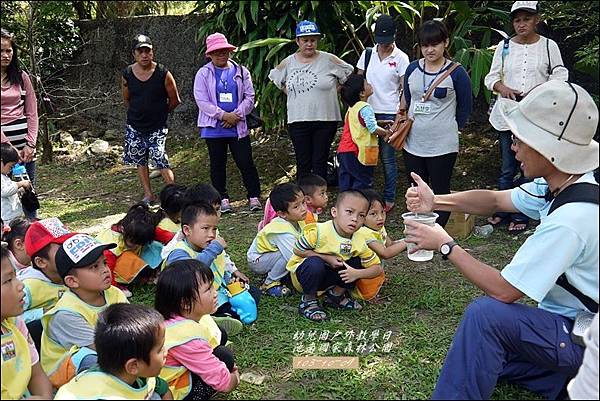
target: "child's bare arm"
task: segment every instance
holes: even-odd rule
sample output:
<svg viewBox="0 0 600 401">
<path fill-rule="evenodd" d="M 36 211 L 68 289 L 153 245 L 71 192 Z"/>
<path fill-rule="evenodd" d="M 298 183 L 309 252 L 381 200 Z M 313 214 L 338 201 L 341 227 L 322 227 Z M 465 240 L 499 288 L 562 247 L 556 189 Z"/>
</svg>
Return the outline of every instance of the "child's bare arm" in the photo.
<svg viewBox="0 0 600 401">
<path fill-rule="evenodd" d="M 390 246 L 383 246 L 380 242 L 374 241 L 368 244 L 369 248 L 375 252 L 381 259 L 389 259 L 396 256 L 402 252 L 406 249 L 406 244 L 404 240 L 401 240 L 392 242 Z"/>
<path fill-rule="evenodd" d="M 344 264 L 346 268 L 338 273 L 342 279 L 346 283 L 350 283 L 363 278 L 373 278 L 378 276 L 383 273 L 383 269 L 380 264 L 370 266 L 370 267 L 362 269 L 356 269 L 352 267 L 347 264 Z"/>
<path fill-rule="evenodd" d="M 174 399 L 172 394 L 169 388 L 166 393 L 162 396 L 162 400 L 172 400 Z"/>
<path fill-rule="evenodd" d="M 46 374 L 43 370 L 39 362 L 38 362 L 32 366 L 31 377 L 28 385 L 28 389 L 32 396 L 30 399 L 52 399 L 53 387 Z"/>
</svg>

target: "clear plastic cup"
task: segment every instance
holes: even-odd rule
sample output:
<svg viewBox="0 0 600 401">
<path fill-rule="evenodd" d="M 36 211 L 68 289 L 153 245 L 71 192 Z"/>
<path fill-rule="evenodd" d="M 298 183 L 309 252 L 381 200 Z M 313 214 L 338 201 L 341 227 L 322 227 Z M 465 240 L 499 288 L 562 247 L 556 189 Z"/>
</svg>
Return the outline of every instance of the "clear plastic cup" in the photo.
<svg viewBox="0 0 600 401">
<path fill-rule="evenodd" d="M 416 214 L 412 212 L 408 212 L 403 214 L 402 215 L 403 220 L 412 220 L 425 225 L 434 226 L 436 221 L 438 217 L 438 213 L 420 213 Z M 407 255 L 409 260 L 421 262 L 432 260 L 434 252 L 431 250 L 421 250 L 411 253 L 411 250 L 417 246 L 415 244 L 407 242 Z"/>
</svg>

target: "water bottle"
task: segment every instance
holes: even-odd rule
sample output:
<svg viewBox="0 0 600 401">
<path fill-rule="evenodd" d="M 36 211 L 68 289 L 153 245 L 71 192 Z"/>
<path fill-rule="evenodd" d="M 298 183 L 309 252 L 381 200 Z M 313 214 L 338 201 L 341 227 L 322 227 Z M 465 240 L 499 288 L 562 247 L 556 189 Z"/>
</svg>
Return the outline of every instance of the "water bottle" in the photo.
<svg viewBox="0 0 600 401">
<path fill-rule="evenodd" d="M 17 181 L 29 180 L 29 177 L 25 167 L 24 164 L 18 163 L 12 168 L 12 174 L 13 180 L 19 182 Z"/>
<path fill-rule="evenodd" d="M 480 237 L 486 237 L 490 235 L 493 231 L 494 229 L 492 225 L 490 224 L 485 224 L 487 225 L 480 226 L 476 226 L 473 231 L 474 231 L 475 236 Z"/>
</svg>

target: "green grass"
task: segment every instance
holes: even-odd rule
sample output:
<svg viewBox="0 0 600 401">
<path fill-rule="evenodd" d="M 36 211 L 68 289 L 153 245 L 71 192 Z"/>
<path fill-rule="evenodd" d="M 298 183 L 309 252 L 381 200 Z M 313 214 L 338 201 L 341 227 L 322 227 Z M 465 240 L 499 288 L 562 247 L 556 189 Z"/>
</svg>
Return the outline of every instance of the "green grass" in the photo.
<svg viewBox="0 0 600 401">
<path fill-rule="evenodd" d="M 368 305 L 360 312 L 328 310 L 330 320 L 320 324 L 309 322 L 297 313 L 299 295 L 282 300 L 265 297 L 261 298 L 258 321 L 232 340 L 240 372 L 256 372 L 267 377 L 262 386 L 242 382 L 235 392 L 218 397 L 228 399 L 410 399 L 430 397 L 454 333 L 466 306 L 483 293 L 467 281 L 437 254 L 431 262 L 417 263 L 408 261 L 405 253 L 386 263 L 387 280 L 381 292 L 382 304 Z M 127 169 L 117 163 L 107 168 L 93 168 L 89 162 L 59 162 L 39 166 L 38 191 L 46 194 L 42 200 L 42 216 L 57 216 L 73 229 L 82 229 L 99 223 L 108 224 L 115 222 L 101 219 L 106 216 L 122 213 L 142 195 L 134 170 Z M 384 353 L 382 348 L 364 356 L 352 351 L 348 356 L 359 356 L 360 366 L 355 370 L 293 370 L 294 336 L 304 332 L 305 339 L 315 329 L 320 336 L 327 329 L 330 333 L 366 330 L 370 336 L 376 328 L 382 334 L 391 330 L 391 351 Z M 222 217 L 219 229 L 229 245 L 227 251 L 240 269 L 258 285 L 262 281 L 248 271 L 245 260 L 246 251 L 254 237 L 261 213 L 246 213 L 245 191 L 238 171 L 230 160 L 228 167 L 229 189 L 236 212 Z M 472 134 L 464 136 L 453 185 L 456 190 L 494 185 L 499 163 L 499 157 L 493 139 Z M 195 139 L 169 140 L 169 150 L 177 181 L 183 184 L 209 182 L 208 159 L 205 145 Z M 289 140 L 284 138 L 254 146 L 254 156 L 265 193 L 294 166 L 294 159 Z M 485 239 L 472 237 L 460 243 L 480 259 L 498 268 L 506 264 L 525 238 L 509 236 L 505 230 L 497 230 Z M 389 216 L 385 227 L 394 239 L 402 236 L 403 195 L 407 185 L 402 158 L 398 156 L 400 179 L 396 209 Z M 493 399 L 529 399 L 537 397 L 523 389 L 501 384 L 494 393 Z M 153 305 L 154 286 L 134 287 L 132 302 Z M 379 168 L 376 172 L 377 188 L 382 188 L 382 175 Z M 345 355 L 332 353 L 333 341 L 327 353 L 316 351 L 319 356 Z M 152 182 L 157 192 L 162 185 L 159 179 Z M 331 190 L 329 199 L 334 199 L 336 190 Z M 483 218 L 478 218 L 478 224 L 484 224 Z M 302 340 L 307 347 L 311 342 Z"/>
</svg>

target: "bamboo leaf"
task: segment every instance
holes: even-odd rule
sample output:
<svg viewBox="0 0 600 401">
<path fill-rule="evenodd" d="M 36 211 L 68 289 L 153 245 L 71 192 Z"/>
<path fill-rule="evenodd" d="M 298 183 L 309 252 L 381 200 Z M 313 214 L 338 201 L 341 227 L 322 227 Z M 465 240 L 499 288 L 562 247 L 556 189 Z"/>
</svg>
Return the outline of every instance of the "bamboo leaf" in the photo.
<svg viewBox="0 0 600 401">
<path fill-rule="evenodd" d="M 238 52 L 244 51 L 250 49 L 258 47 L 270 46 L 279 44 L 283 43 L 286 44 L 292 41 L 291 39 L 283 38 L 267 38 L 265 39 L 261 39 L 249 42 L 244 44 L 238 48 Z"/>
<path fill-rule="evenodd" d="M 243 31 L 246 32 L 246 25 L 245 6 L 247 2 L 248 1 L 240 1 L 238 6 L 238 10 L 235 15 L 237 20 L 239 24 L 240 22 Z"/>
<path fill-rule="evenodd" d="M 270 49 L 269 53 L 267 53 L 265 60 L 268 61 L 277 53 L 290 42 L 283 42 L 285 43 L 281 43 L 274 46 Z"/>
<path fill-rule="evenodd" d="M 250 0 L 251 10 L 251 16 L 254 23 L 255 24 L 259 23 L 258 22 L 258 15 L 259 5 L 259 1 L 253 0 L 251 2 Z"/>
</svg>

